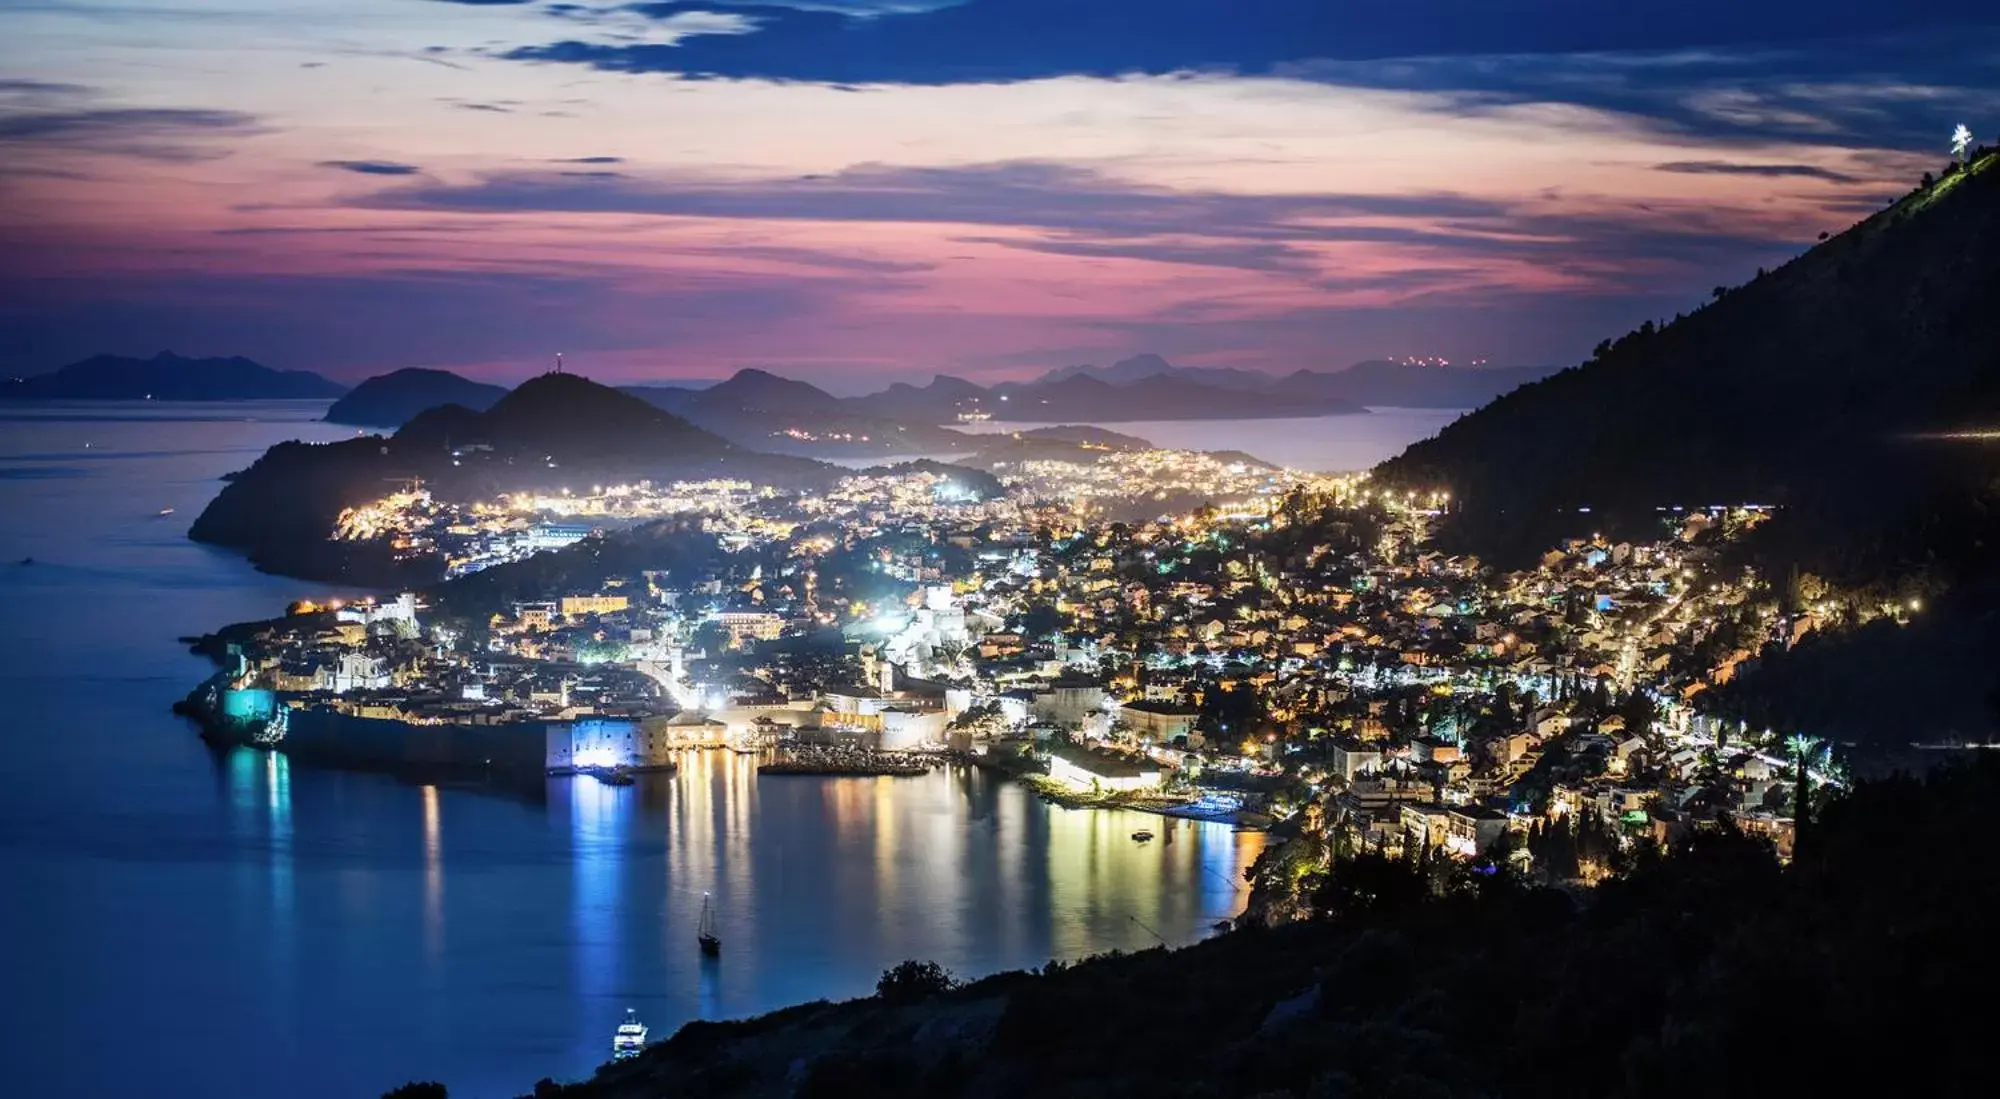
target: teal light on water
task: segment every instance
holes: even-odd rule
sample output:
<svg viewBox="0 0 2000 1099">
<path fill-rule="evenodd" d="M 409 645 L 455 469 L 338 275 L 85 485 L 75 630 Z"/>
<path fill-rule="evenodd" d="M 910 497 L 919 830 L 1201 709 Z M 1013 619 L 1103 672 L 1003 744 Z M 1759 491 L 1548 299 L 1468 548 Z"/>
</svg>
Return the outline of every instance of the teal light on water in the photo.
<svg viewBox="0 0 2000 1099">
<path fill-rule="evenodd" d="M 268 720 L 276 711 L 277 706 L 275 693 L 269 689 L 257 688 L 228 689 L 221 693 L 220 705 L 222 716 L 228 720 L 250 722 Z"/>
</svg>

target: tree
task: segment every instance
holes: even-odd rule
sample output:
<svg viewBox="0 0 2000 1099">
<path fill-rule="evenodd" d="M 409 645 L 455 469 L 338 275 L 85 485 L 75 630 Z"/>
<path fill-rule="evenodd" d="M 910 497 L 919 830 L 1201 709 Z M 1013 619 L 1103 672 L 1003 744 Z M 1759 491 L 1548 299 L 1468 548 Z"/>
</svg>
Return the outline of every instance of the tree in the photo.
<svg viewBox="0 0 2000 1099">
<path fill-rule="evenodd" d="M 1809 824 L 1811 812 L 1811 763 L 1824 752 L 1823 742 L 1817 738 L 1796 733 L 1788 739 L 1788 745 L 1793 755 L 1796 769 L 1794 799 L 1794 836 L 1801 840 Z"/>
<path fill-rule="evenodd" d="M 440 1082 L 427 1081 L 408 1083 L 383 1094 L 382 1099 L 448 1099 L 446 1086 Z"/>
<path fill-rule="evenodd" d="M 877 984 L 877 995 L 886 1002 L 898 1004 L 916 1003 L 951 990 L 960 984 L 954 975 L 934 961 L 906 960 L 883 973 Z"/>
</svg>

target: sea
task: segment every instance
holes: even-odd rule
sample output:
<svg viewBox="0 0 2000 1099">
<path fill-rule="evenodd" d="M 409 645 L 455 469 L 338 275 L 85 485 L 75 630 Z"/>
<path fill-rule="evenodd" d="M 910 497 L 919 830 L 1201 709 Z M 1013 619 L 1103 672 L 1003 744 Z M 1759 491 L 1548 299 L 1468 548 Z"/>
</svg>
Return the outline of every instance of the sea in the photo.
<svg viewBox="0 0 2000 1099">
<path fill-rule="evenodd" d="M 662 1038 L 689 1020 L 742 1017 L 804 1000 L 866 996 L 885 967 L 925 958 L 967 977 L 1108 951 L 1193 942 L 1239 911 L 1262 836 L 1221 825 L 1044 805 L 1018 785 L 967 769 L 902 779 L 759 776 L 730 753 L 693 756 L 679 772 L 620 788 L 565 777 L 518 796 L 293 765 L 281 754 L 208 748 L 168 707 L 211 671 L 178 640 L 230 622 L 273 616 L 292 598 L 338 594 L 312 584 L 259 574 L 234 554 L 188 542 L 186 529 L 227 475 L 281 440 L 333 441 L 353 432 L 318 422 L 322 403 L 0 405 L 0 846 L 0 987 L 10 1008 L 0 1034 L 1 1093 L 39 1099 L 166 1096 L 368 1099 L 410 1080 L 441 1080 L 456 1099 L 525 1095 L 539 1078 L 583 1079 L 609 1055 L 611 1033 L 630 1007 Z M 704 894 L 712 895 L 723 951 L 712 961 L 698 954 L 694 933 Z"/>
</svg>

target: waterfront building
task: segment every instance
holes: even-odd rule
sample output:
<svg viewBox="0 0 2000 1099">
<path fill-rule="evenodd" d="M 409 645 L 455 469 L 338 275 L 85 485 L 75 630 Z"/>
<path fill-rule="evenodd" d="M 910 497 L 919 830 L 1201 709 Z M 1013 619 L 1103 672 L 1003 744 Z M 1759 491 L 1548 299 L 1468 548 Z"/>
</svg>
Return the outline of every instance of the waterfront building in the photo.
<svg viewBox="0 0 2000 1099">
<path fill-rule="evenodd" d="M 1119 757 L 1064 745 L 1051 749 L 1050 778 L 1078 791 L 1103 792 L 1127 792 L 1157 788 L 1162 784 L 1163 774 L 1159 764 L 1149 759 Z"/>
</svg>

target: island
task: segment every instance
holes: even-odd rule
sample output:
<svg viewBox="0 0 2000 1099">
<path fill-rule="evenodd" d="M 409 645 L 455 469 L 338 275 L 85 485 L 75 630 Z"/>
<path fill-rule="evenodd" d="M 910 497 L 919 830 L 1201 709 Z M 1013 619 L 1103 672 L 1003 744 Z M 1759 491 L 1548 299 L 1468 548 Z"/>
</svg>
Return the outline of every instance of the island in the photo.
<svg viewBox="0 0 2000 1099">
<path fill-rule="evenodd" d="M 243 357 L 188 358 L 165 350 L 147 359 L 100 354 L 41 374 L 0 380 L 0 400 L 146 400 L 169 401 L 308 400 L 335 398 L 346 392 L 346 387 L 312 372 L 275 370 Z"/>
</svg>

